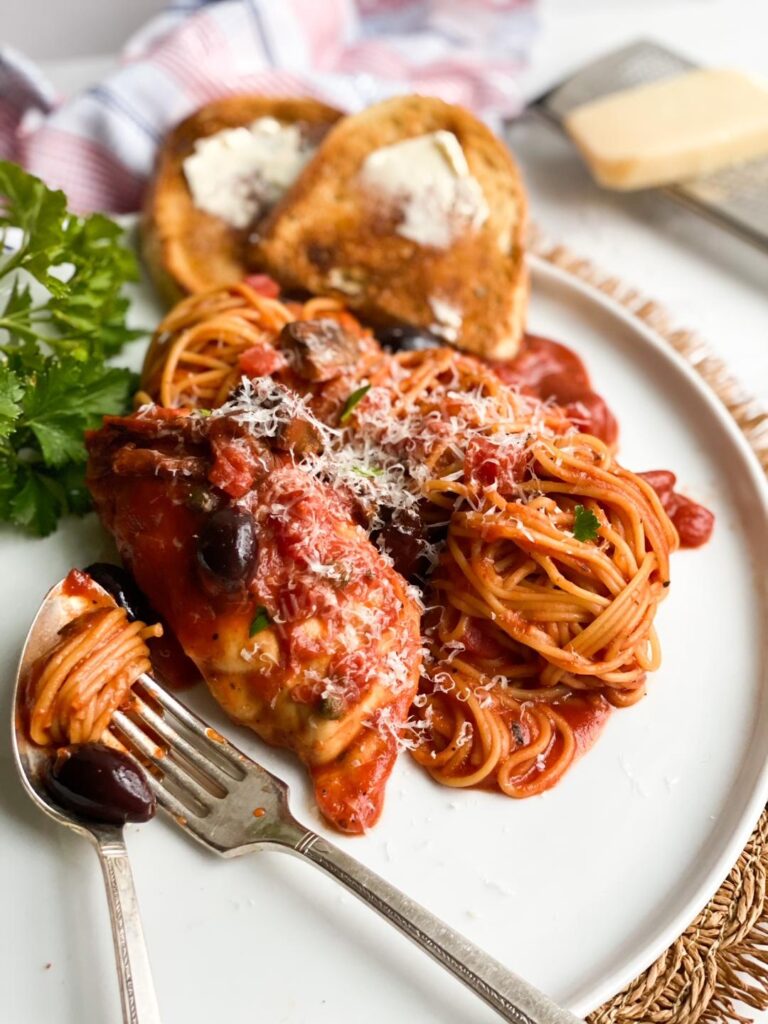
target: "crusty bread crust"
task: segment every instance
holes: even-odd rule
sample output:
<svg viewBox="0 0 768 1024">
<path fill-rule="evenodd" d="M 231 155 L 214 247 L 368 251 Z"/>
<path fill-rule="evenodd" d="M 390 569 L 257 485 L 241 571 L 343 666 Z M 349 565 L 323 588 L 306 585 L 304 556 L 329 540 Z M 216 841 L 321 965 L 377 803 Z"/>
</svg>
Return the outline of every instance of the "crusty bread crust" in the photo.
<svg viewBox="0 0 768 1024">
<path fill-rule="evenodd" d="M 146 194 L 141 230 L 143 255 L 149 271 L 162 294 L 172 302 L 188 291 L 193 293 L 233 283 L 260 266 L 246 260 L 248 230 L 235 229 L 221 219 L 195 207 L 183 172 L 183 161 L 192 153 L 196 139 L 214 134 L 224 129 L 247 125 L 257 118 L 269 116 L 286 123 L 300 122 L 330 126 L 341 116 L 341 112 L 312 99 L 279 99 L 250 95 L 232 95 L 206 105 L 184 120 L 167 135 L 159 151 L 154 175 Z"/>
<path fill-rule="evenodd" d="M 253 257 L 285 285 L 339 297 L 373 323 L 403 322 L 434 329 L 442 326 L 435 309 L 459 312 L 462 323 L 455 340 L 461 348 L 487 358 L 504 359 L 515 355 L 524 329 L 529 284 L 523 253 L 527 206 L 521 175 L 506 146 L 469 112 L 433 98 L 414 95 L 392 98 L 336 123 L 296 182 L 261 227 Z M 482 226 L 461 235 L 446 250 L 421 245 L 398 234 L 391 212 L 385 215 L 357 179 L 364 159 L 377 148 L 442 129 L 452 132 L 461 144 L 470 170 L 481 186 L 491 214 Z"/>
</svg>

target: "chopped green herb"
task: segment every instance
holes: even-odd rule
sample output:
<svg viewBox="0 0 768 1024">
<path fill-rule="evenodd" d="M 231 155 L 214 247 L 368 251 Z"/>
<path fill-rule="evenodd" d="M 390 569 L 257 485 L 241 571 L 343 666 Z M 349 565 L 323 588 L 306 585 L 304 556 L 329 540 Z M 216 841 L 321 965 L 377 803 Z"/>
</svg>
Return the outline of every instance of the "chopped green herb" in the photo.
<svg viewBox="0 0 768 1024">
<path fill-rule="evenodd" d="M 346 424 L 350 418 L 352 413 L 356 407 L 365 396 L 371 388 L 370 383 L 355 390 L 347 399 L 343 407 L 340 418 L 340 424 Z"/>
<path fill-rule="evenodd" d="M 368 479 L 372 479 L 383 475 L 384 471 L 383 469 L 376 467 L 368 468 L 353 466 L 352 470 L 355 474 Z"/>
<path fill-rule="evenodd" d="M 575 507 L 574 512 L 573 533 L 575 538 L 580 541 L 594 541 L 597 537 L 600 523 L 597 517 L 593 511 L 579 504 Z"/>
<path fill-rule="evenodd" d="M 85 461 L 84 430 L 98 426 L 103 415 L 126 412 L 137 381 L 132 373 L 105 363 L 127 342 L 145 333 L 126 327 L 127 300 L 122 286 L 139 275 L 134 255 L 123 245 L 121 227 L 100 214 L 80 218 L 67 210 L 65 194 L 47 188 L 44 183 L 12 163 L 0 161 L 0 518 L 41 536 L 51 532 L 64 513 L 84 514 L 91 506 L 84 480 Z"/>
<path fill-rule="evenodd" d="M 272 623 L 272 619 L 266 607 L 260 606 L 257 610 L 249 628 L 249 636 L 252 637 L 266 628 Z"/>
</svg>

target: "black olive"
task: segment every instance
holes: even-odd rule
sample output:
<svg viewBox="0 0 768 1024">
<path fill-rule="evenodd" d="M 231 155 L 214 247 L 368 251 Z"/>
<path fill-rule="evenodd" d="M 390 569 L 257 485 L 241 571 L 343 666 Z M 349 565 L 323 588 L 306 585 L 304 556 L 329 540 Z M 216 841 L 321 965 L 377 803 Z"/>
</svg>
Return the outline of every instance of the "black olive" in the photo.
<svg viewBox="0 0 768 1024">
<path fill-rule="evenodd" d="M 417 511 L 406 509 L 395 510 L 387 506 L 380 506 L 378 515 L 381 525 L 371 533 L 371 539 L 378 547 L 392 558 L 395 570 L 410 583 L 418 583 L 423 581 L 429 571 L 430 563 L 427 553 L 429 542 L 427 538 L 427 526 Z"/>
<path fill-rule="evenodd" d="M 156 800 L 140 767 L 126 754 L 98 743 L 68 747 L 60 751 L 49 767 L 45 780 L 46 786 L 57 803 L 83 817 L 106 823 L 121 825 L 128 821 L 137 822 L 147 821 L 155 815 Z"/>
<path fill-rule="evenodd" d="M 139 589 L 129 572 L 122 567 L 107 563 L 93 563 L 85 568 L 84 572 L 112 596 L 118 605 L 124 608 L 130 620 L 138 619 L 144 622 L 153 622 L 157 620 L 157 615 L 153 613 L 146 599 Z"/>
<path fill-rule="evenodd" d="M 379 342 L 384 348 L 394 352 L 415 352 L 442 347 L 446 344 L 426 329 L 407 325 L 398 325 L 379 329 L 375 333 Z"/>
<path fill-rule="evenodd" d="M 238 508 L 226 507 L 213 513 L 206 518 L 197 539 L 197 556 L 201 567 L 223 585 L 234 588 L 248 580 L 256 560 L 257 546 L 255 524 L 250 514 Z"/>
</svg>

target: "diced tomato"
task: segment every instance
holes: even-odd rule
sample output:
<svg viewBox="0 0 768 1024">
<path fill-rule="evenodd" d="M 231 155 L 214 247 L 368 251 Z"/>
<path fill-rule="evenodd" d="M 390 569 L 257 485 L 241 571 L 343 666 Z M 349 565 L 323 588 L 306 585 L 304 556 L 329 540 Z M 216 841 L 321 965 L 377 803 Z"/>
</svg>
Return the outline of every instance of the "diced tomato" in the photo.
<svg viewBox="0 0 768 1024">
<path fill-rule="evenodd" d="M 476 437 L 471 439 L 467 447 L 464 464 L 464 473 L 467 478 L 483 487 L 490 488 L 494 487 L 502 494 L 512 492 L 516 485 L 526 478 L 531 460 L 530 454 L 523 445 L 496 445 L 486 437 Z"/>
<path fill-rule="evenodd" d="M 239 355 L 239 366 L 243 374 L 250 378 L 257 378 L 272 375 L 286 365 L 285 357 L 281 352 L 269 345 L 255 345 Z"/>
<path fill-rule="evenodd" d="M 229 439 L 214 439 L 212 443 L 215 459 L 209 474 L 209 481 L 235 499 L 250 491 L 259 468 L 250 450 L 241 441 Z"/>
<path fill-rule="evenodd" d="M 496 659 L 504 655 L 506 649 L 489 633 L 493 627 L 475 619 L 469 619 L 465 627 L 461 640 L 467 653 L 485 659 Z"/>
<path fill-rule="evenodd" d="M 280 291 L 279 286 L 275 280 L 268 275 L 260 273 L 245 276 L 244 283 L 255 291 L 267 298 L 278 298 Z"/>
</svg>

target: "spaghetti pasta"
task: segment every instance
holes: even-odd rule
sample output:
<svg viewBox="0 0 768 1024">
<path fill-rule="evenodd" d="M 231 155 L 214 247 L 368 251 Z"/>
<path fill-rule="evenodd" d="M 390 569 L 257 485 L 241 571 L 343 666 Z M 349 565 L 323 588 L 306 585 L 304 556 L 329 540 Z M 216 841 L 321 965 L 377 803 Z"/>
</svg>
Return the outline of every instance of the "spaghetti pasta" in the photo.
<svg viewBox="0 0 768 1024">
<path fill-rule="evenodd" d="M 137 396 L 137 402 L 155 401 L 167 408 L 192 407 L 215 408 L 223 404 L 254 361 L 259 367 L 259 375 L 271 373 L 283 366 L 275 347 L 280 331 L 289 323 L 297 320 L 336 319 L 347 329 L 360 332 L 359 323 L 334 299 L 312 298 L 304 302 L 284 302 L 261 293 L 245 280 L 226 289 L 193 295 L 180 302 L 163 320 L 156 331 L 145 361 L 142 377 L 142 389 Z"/>
<path fill-rule="evenodd" d="M 524 367 L 541 376 L 542 358 L 552 360 L 563 347 L 536 340 L 521 363 L 498 373 L 488 364 L 444 346 L 392 354 L 381 351 L 357 367 L 356 400 L 341 426 L 324 437 L 325 450 L 303 464 L 370 508 L 403 509 L 425 522 L 433 567 L 426 586 L 428 610 L 422 623 L 427 655 L 411 724 L 413 756 L 438 782 L 452 787 L 487 786 L 513 797 L 529 796 L 553 785 L 595 737 L 611 708 L 632 705 L 644 695 L 646 674 L 660 665 L 660 649 L 653 622 L 669 585 L 669 559 L 680 539 L 650 481 L 625 469 L 614 457 L 615 423 L 606 410 L 594 422 L 603 424 L 602 437 L 577 430 L 586 421 L 577 400 L 570 409 L 545 400 L 524 385 Z M 301 306 L 263 298 L 245 286 L 186 300 L 161 324 L 158 346 L 147 366 L 151 392 L 167 405 L 223 404 L 244 370 L 243 353 L 256 344 L 274 348 L 278 333 L 291 318 L 348 317 L 339 304 L 319 299 Z M 251 392 L 251 403 L 268 397 L 270 410 L 280 397 L 266 387 Z M 319 418 L 335 407 L 317 402 L 323 385 L 310 393 Z M 253 376 L 272 376 L 268 359 Z M 248 411 L 247 423 L 266 422 Z M 292 388 L 277 368 L 275 379 Z M 582 367 L 582 391 L 589 383 Z M 225 408 L 237 415 L 238 403 Z"/>
<path fill-rule="evenodd" d="M 83 613 L 72 620 L 62 629 L 59 642 L 47 656 L 33 680 L 30 704 L 29 735 L 34 742 L 43 746 L 92 743 L 104 739 L 113 713 L 124 703 L 131 688 L 139 676 L 150 669 L 149 652 L 145 642 L 148 638 L 162 636 L 162 625 L 148 626 L 139 621 L 129 621 L 124 608 L 104 606 Z"/>
<path fill-rule="evenodd" d="M 442 350 L 400 355 L 385 372 L 384 406 L 362 407 L 356 426 L 412 461 L 411 476 L 423 469 L 421 494 L 450 517 L 447 536 L 430 583 L 431 618 L 425 629 L 431 655 L 416 710 L 422 741 L 413 754 L 440 783 L 453 786 L 494 785 L 510 796 L 527 796 L 555 783 L 577 753 L 577 734 L 565 708 L 577 698 L 581 718 L 604 719 L 608 705 L 625 706 L 642 697 L 646 673 L 659 667 L 660 650 L 652 622 L 669 582 L 669 555 L 678 545 L 677 535 L 654 489 L 643 479 L 619 466 L 605 442 L 569 428 L 558 409 L 531 402 L 503 385 L 475 360 Z M 591 535 L 577 537 L 577 511 L 591 515 Z"/>
</svg>

